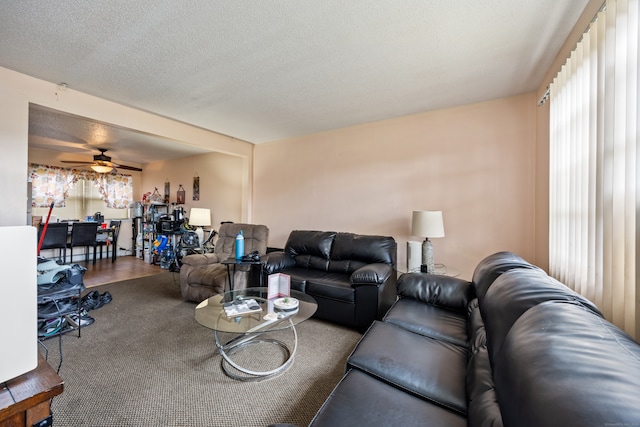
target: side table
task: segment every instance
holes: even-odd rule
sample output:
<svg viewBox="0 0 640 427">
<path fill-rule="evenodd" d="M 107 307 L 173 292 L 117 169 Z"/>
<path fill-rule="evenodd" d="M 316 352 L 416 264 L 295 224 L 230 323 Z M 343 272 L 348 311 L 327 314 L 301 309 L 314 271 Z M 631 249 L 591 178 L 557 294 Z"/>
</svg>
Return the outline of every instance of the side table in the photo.
<svg viewBox="0 0 640 427">
<path fill-rule="evenodd" d="M 63 392 L 64 385 L 63 381 L 43 357 L 39 355 L 37 368 L 0 385 L 0 426 L 29 426 L 38 425 L 50 417 L 50 400 Z M 51 425 L 50 423 L 40 425 Z"/>
<path fill-rule="evenodd" d="M 263 270 L 265 262 L 261 260 L 257 261 L 245 261 L 231 257 L 230 257 L 224 260 L 220 263 L 227 266 L 227 271 L 230 287 L 230 291 L 234 291 L 234 283 L 235 273 L 238 266 L 249 266 L 250 268 L 259 267 L 259 283 L 258 287 L 263 287 Z M 233 275 L 231 272 L 231 266 L 233 266 Z M 253 286 L 247 286 L 252 288 Z"/>
<path fill-rule="evenodd" d="M 435 264 L 434 268 L 435 272 L 435 274 L 448 276 L 452 277 L 456 277 L 460 275 L 460 271 L 452 267 L 442 264 Z"/>
<path fill-rule="evenodd" d="M 447 276 L 452 277 L 456 277 L 460 275 L 460 271 L 452 267 L 442 264 L 434 264 L 434 274 Z M 399 275 L 404 273 L 411 272 L 420 272 L 420 268 L 410 270 L 406 271 L 398 269 Z"/>
</svg>

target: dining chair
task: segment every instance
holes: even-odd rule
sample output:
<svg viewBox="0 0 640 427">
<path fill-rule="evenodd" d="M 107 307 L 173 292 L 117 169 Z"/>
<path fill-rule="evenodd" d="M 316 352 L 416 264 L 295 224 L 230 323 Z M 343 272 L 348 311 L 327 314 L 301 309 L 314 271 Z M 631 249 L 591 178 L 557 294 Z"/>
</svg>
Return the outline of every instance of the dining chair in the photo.
<svg viewBox="0 0 640 427">
<path fill-rule="evenodd" d="M 95 222 L 75 222 L 72 227 L 70 244 L 71 256 L 70 262 L 73 262 L 73 247 L 85 247 L 85 258 L 88 262 L 89 256 L 89 248 L 93 246 L 93 264 L 96 264 L 97 235 L 97 231 L 99 224 Z"/>
<path fill-rule="evenodd" d="M 106 248 L 106 253 L 107 259 L 109 256 L 109 247 L 111 247 L 112 255 L 112 262 L 115 262 L 117 251 L 117 242 L 121 224 L 121 220 L 110 220 L 109 227 L 110 231 L 107 233 L 98 233 L 97 240 L 97 244 L 100 248 L 100 259 L 102 259 L 103 250 L 102 252 L 103 245 Z"/>
<path fill-rule="evenodd" d="M 55 223 L 48 223 L 42 244 L 41 249 L 59 249 L 58 254 L 58 259 L 61 259 L 64 264 L 66 261 L 66 252 L 68 236 L 68 226 L 66 222 L 59 222 Z M 41 236 L 44 230 L 44 224 L 40 224 L 38 231 L 38 242 L 40 242 Z"/>
</svg>

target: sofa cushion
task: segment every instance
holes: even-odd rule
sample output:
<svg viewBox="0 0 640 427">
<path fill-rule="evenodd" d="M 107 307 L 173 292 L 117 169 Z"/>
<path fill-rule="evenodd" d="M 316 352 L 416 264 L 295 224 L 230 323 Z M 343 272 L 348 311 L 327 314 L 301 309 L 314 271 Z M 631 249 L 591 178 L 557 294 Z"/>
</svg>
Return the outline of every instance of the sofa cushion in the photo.
<svg viewBox="0 0 640 427">
<path fill-rule="evenodd" d="M 341 273 L 329 273 L 312 270 L 306 272 L 306 293 L 313 296 L 322 296 L 331 299 L 352 302 L 355 300 L 355 290 L 350 284 L 348 275 Z"/>
<path fill-rule="evenodd" d="M 369 264 L 362 267 L 353 272 L 350 277 L 350 282 L 355 286 L 363 284 L 367 285 L 372 284 L 379 285 L 383 284 L 391 279 L 394 279 L 397 274 L 395 269 L 392 265 L 379 263 L 372 264 Z"/>
<path fill-rule="evenodd" d="M 470 341 L 469 352 L 469 359 L 467 367 L 467 375 L 468 425 L 476 427 L 502 427 L 502 420 L 493 379 L 493 373 L 488 354 L 486 334 L 483 321 L 479 307 L 478 300 L 474 298 L 468 306 L 468 321 Z"/>
<path fill-rule="evenodd" d="M 517 255 L 510 252 L 498 252 L 487 257 L 480 262 L 476 267 L 473 274 L 472 281 L 476 294 L 481 300 L 489 288 L 498 276 L 505 272 L 514 269 L 533 269 L 542 271 L 539 267 L 532 265 Z"/>
<path fill-rule="evenodd" d="M 469 402 L 468 416 L 468 427 L 503 427 L 503 422 L 500 407 L 496 396 L 495 389 L 491 389 L 486 391 L 477 397 L 471 402 Z M 519 426 L 519 424 L 514 425 Z"/>
<path fill-rule="evenodd" d="M 296 290 L 302 292 L 306 292 L 306 283 L 307 279 L 309 270 L 305 268 L 298 268 L 294 267 L 283 271 L 283 274 L 286 274 L 290 276 L 290 285 L 291 289 Z M 264 283 L 267 283 L 268 279 L 268 276 L 264 279 Z M 321 271 L 317 273 L 322 274 Z M 268 274 L 273 274 L 269 272 Z"/>
<path fill-rule="evenodd" d="M 493 361 L 496 389 L 505 425 L 517 425 L 521 427 L 556 426 L 626 426 L 637 425 L 640 420 L 640 406 L 637 401 L 640 394 L 640 346 L 630 337 L 622 331 L 581 305 L 558 301 L 549 301 L 531 308 L 514 323 L 504 341 L 501 351 Z"/>
<path fill-rule="evenodd" d="M 460 415 L 423 400 L 356 370 L 350 370 L 334 389 L 312 421 L 310 426 L 316 427 L 323 426 L 331 427 L 376 426 L 419 426 L 432 425 L 456 427 L 466 427 L 466 419 Z"/>
<path fill-rule="evenodd" d="M 337 233 L 335 237 L 330 256 L 331 260 L 328 267 L 329 271 L 347 273 L 351 273 L 364 266 L 370 264 L 382 263 L 394 265 L 396 264 L 395 254 L 397 253 L 395 240 L 391 237 L 378 236 L 372 235 L 361 235 L 350 233 Z"/>
<path fill-rule="evenodd" d="M 277 252 L 271 252 L 260 258 L 265 262 L 264 269 L 265 274 L 273 274 L 274 272 L 281 271 L 287 269 L 294 268 L 296 264 L 294 259 L 288 254 L 284 252 L 281 251 Z"/>
<path fill-rule="evenodd" d="M 210 253 L 205 253 L 203 254 L 191 254 L 183 257 L 181 262 L 185 265 L 194 266 L 204 266 L 219 263 L 227 257 L 220 258 L 220 254 Z"/>
<path fill-rule="evenodd" d="M 400 327 L 407 330 L 418 334 L 436 339 L 450 342 L 456 345 L 466 347 L 468 343 L 467 321 L 464 313 L 443 308 L 406 298 L 399 298 L 384 316 L 383 321 Z"/>
<path fill-rule="evenodd" d="M 242 223 L 223 223 L 220 227 L 218 236 L 215 244 L 215 248 L 214 252 L 218 255 L 221 260 L 229 257 L 235 254 L 235 247 L 236 237 L 242 230 L 244 238 L 244 246 L 245 254 L 254 251 L 258 251 L 260 255 L 264 255 L 266 252 L 269 230 L 265 225 L 250 224 Z"/>
<path fill-rule="evenodd" d="M 480 347 L 486 346 L 486 332 L 479 307 L 477 298 L 470 302 L 468 309 L 468 321 L 469 351 L 472 356 Z"/>
<path fill-rule="evenodd" d="M 502 417 L 493 379 L 493 372 L 490 363 L 486 346 L 479 348 L 470 358 L 468 367 L 467 380 L 468 410 L 468 426 L 485 426 L 498 427 L 502 426 Z"/>
<path fill-rule="evenodd" d="M 471 402 L 478 398 L 486 392 L 495 388 L 493 380 L 493 374 L 486 347 L 485 346 L 478 349 L 469 359 L 467 380 L 467 390 L 468 400 Z"/>
<path fill-rule="evenodd" d="M 541 270 L 516 269 L 506 272 L 496 279 L 487 292 L 484 299 L 479 299 L 485 326 L 492 360 L 502 347 L 503 340 L 515 321 L 527 310 L 536 305 L 549 300 L 564 301 L 568 303 L 578 304 L 601 316 L 600 312 L 592 303 L 563 284 L 549 277 Z"/>
<path fill-rule="evenodd" d="M 473 289 L 470 282 L 463 280 L 445 276 L 415 272 L 402 274 L 399 278 L 397 284 L 397 292 L 399 296 L 414 299 L 426 303 L 458 310 L 465 310 L 469 302 L 473 297 Z"/>
<path fill-rule="evenodd" d="M 394 325 L 385 322 L 375 321 L 353 351 L 347 362 L 347 369 L 358 369 L 392 385 L 449 409 L 454 410 L 464 415 L 467 409 L 465 386 L 467 355 L 466 349 L 448 342 L 440 341 L 413 333 Z"/>
<path fill-rule="evenodd" d="M 286 243 L 284 251 L 293 258 L 298 267 L 327 271 L 332 247 L 336 234 L 335 232 L 314 231 L 300 230 L 293 230 L 290 234 Z"/>
</svg>

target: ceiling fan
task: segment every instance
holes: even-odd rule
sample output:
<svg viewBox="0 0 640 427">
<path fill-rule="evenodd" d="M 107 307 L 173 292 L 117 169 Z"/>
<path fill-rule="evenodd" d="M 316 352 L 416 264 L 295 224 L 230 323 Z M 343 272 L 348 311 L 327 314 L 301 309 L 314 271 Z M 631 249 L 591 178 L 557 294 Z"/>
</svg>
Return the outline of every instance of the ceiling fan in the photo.
<svg viewBox="0 0 640 427">
<path fill-rule="evenodd" d="M 86 165 L 90 166 L 93 170 L 99 173 L 107 173 L 112 171 L 117 168 L 122 169 L 136 171 L 142 171 L 142 169 L 136 167 L 124 165 L 117 164 L 111 161 L 111 157 L 105 154 L 107 149 L 98 148 L 101 154 L 94 155 L 93 158 L 94 158 L 93 162 L 89 161 L 66 161 L 62 160 L 61 163 L 73 163 L 79 165 Z"/>
</svg>

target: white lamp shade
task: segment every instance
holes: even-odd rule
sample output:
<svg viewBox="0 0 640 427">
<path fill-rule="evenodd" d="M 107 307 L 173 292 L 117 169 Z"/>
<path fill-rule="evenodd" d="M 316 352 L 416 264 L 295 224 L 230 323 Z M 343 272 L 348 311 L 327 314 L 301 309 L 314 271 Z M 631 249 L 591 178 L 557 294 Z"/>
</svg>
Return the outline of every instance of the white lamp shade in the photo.
<svg viewBox="0 0 640 427">
<path fill-rule="evenodd" d="M 412 224 L 412 228 L 411 235 L 426 238 L 439 238 L 445 236 L 443 221 L 442 211 L 413 211 Z"/>
<path fill-rule="evenodd" d="M 210 209 L 204 208 L 191 208 L 189 218 L 189 224 L 193 226 L 211 226 L 211 214 Z"/>
</svg>

